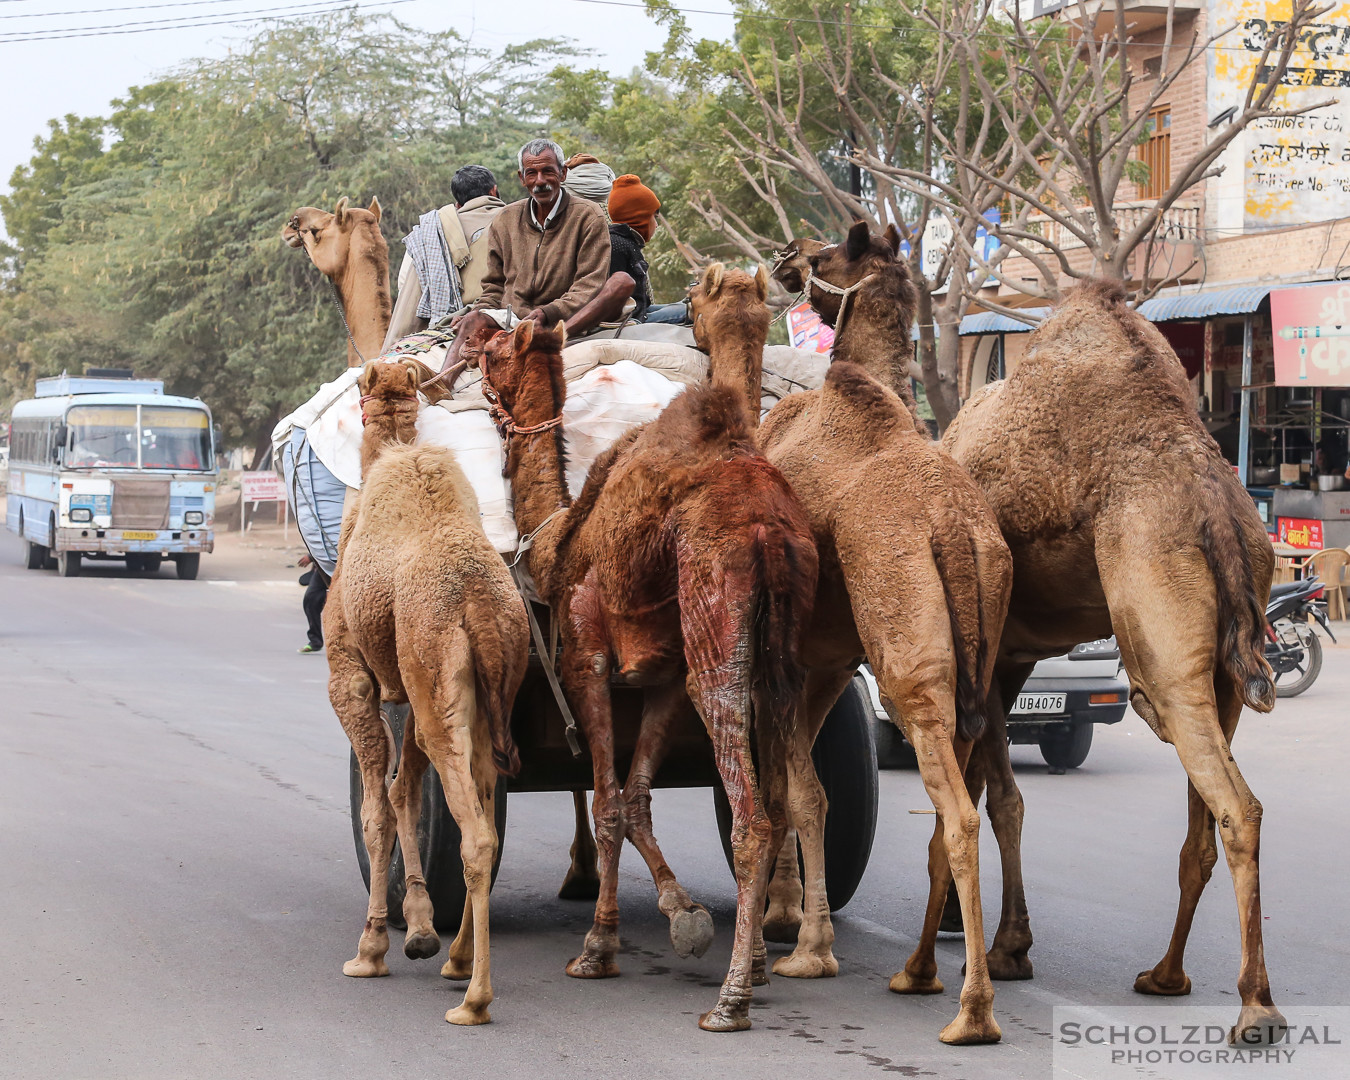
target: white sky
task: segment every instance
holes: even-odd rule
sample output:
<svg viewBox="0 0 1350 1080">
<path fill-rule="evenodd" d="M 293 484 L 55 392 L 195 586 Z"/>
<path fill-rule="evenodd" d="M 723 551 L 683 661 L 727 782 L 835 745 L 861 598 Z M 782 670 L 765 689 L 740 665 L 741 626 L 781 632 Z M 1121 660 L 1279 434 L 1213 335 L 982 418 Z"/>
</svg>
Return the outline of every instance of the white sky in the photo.
<svg viewBox="0 0 1350 1080">
<path fill-rule="evenodd" d="M 246 24 L 33 42 L 0 41 L 0 186 L 7 190 L 11 170 L 31 158 L 34 137 L 47 132 L 47 120 L 67 114 L 106 115 L 109 102 L 133 85 L 143 85 L 187 58 L 222 54 L 249 31 Z M 368 10 L 387 10 L 402 21 L 431 30 L 451 26 L 493 49 L 538 37 L 568 36 L 596 52 L 585 66 L 600 66 L 622 75 L 643 62 L 646 52 L 662 47 L 666 33 L 639 8 L 599 5 L 576 0 L 415 0 L 387 8 L 372 0 Z M 172 6 L 140 11 L 106 11 L 110 8 L 166 2 L 149 0 L 0 0 L 0 36 L 7 32 L 101 25 L 175 16 L 251 10 L 297 4 L 295 0 L 238 0 L 220 5 Z M 686 15 L 696 37 L 729 38 L 733 21 L 725 15 Z M 698 0 L 696 8 L 731 11 L 728 0 Z M 92 10 L 92 14 L 59 16 L 47 13 Z"/>
</svg>

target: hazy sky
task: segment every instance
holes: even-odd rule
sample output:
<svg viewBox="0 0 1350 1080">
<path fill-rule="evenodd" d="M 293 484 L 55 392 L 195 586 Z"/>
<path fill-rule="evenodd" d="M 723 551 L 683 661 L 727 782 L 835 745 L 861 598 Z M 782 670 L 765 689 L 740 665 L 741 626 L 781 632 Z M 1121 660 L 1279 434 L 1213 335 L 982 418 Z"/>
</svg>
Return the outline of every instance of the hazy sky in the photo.
<svg viewBox="0 0 1350 1080">
<path fill-rule="evenodd" d="M 221 54 L 250 31 L 247 25 L 223 25 L 43 41 L 3 40 L 6 33 L 96 26 L 178 16 L 222 17 L 229 13 L 298 5 L 297 0 L 223 0 L 219 2 L 173 3 L 159 0 L 0 0 L 0 184 L 6 188 L 12 170 L 31 156 L 34 136 L 45 133 L 48 119 L 68 114 L 103 114 L 112 98 L 189 58 Z M 659 48 L 665 40 L 665 30 L 650 20 L 641 8 L 600 5 L 577 0 L 415 0 L 387 7 L 376 0 L 359 5 L 370 11 L 386 10 L 405 22 L 435 30 L 452 26 L 486 46 L 496 47 L 537 37 L 568 36 L 597 53 L 590 63 L 622 74 L 641 64 L 647 51 Z M 687 15 L 696 36 L 726 38 L 732 30 L 732 20 L 725 15 Z M 730 11 L 729 0 L 699 0 L 695 8 Z"/>
</svg>

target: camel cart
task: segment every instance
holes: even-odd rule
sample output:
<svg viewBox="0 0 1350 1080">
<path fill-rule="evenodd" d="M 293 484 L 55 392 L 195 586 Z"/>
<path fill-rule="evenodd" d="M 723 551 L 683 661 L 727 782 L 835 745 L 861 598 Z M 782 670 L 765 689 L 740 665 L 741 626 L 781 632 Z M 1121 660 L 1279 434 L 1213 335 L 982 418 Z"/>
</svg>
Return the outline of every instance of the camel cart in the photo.
<svg viewBox="0 0 1350 1080">
<path fill-rule="evenodd" d="M 839 910 L 851 899 L 864 873 L 873 843 L 878 807 L 878 773 L 873 731 L 873 704 L 863 679 L 855 678 L 831 711 L 813 749 L 813 760 L 830 805 L 825 826 L 826 880 L 831 910 Z M 587 754 L 575 758 L 567 741 L 565 724 L 537 654 L 531 652 L 530 667 L 514 705 L 512 724 L 522 766 L 516 777 L 499 777 L 495 803 L 499 846 L 494 878 L 507 840 L 508 796 L 511 792 L 561 791 L 584 792 L 592 786 L 592 768 Z M 456 931 L 463 911 L 466 891 L 459 851 L 460 837 L 434 768 L 427 767 L 417 836 L 428 890 L 435 909 L 435 926 L 444 933 Z M 674 734 L 669 752 L 655 778 L 654 788 L 709 787 L 729 869 L 731 815 L 713 759 L 711 743 L 693 711 Z M 618 776 L 626 776 L 636 742 L 642 705 L 642 689 L 615 683 L 612 694 Z M 352 826 L 358 864 L 368 890 L 371 874 L 360 821 L 362 785 L 355 754 L 351 754 L 349 783 Z M 388 905 L 390 923 L 401 928 L 405 887 L 402 854 L 396 843 L 389 872 Z M 407 706 L 385 705 L 385 713 L 400 751 Z M 559 880 L 567 866 L 566 851 L 559 851 Z M 536 604 L 536 616 L 545 619 L 548 610 Z"/>
</svg>

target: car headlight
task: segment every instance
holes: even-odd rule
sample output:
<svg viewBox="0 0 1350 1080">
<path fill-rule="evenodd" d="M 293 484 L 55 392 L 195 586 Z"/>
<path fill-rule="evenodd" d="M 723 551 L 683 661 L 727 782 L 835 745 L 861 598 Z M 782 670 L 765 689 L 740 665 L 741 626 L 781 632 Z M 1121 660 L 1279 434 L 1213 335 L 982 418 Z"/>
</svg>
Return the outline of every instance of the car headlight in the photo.
<svg viewBox="0 0 1350 1080">
<path fill-rule="evenodd" d="M 87 523 L 91 522 L 93 518 L 92 509 L 85 507 L 69 509 L 69 518 L 72 522 L 79 523 Z"/>
<path fill-rule="evenodd" d="M 184 515 L 184 522 L 188 525 L 201 525 L 204 520 L 204 515 L 202 511 L 187 511 Z"/>
</svg>

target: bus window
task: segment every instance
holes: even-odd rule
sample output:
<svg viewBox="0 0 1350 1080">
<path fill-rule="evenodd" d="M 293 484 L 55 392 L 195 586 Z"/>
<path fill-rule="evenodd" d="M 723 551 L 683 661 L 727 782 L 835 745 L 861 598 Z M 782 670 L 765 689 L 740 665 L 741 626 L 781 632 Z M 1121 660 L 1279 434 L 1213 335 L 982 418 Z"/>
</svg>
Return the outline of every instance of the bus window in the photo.
<svg viewBox="0 0 1350 1080">
<path fill-rule="evenodd" d="M 68 410 L 67 421 L 70 432 L 70 446 L 65 462 L 66 468 L 136 468 L 138 464 L 136 437 L 136 406 L 75 406 Z"/>
<path fill-rule="evenodd" d="M 208 469 L 211 463 L 212 441 L 207 414 L 201 410 L 188 408 L 142 406 L 141 421 L 141 468 L 148 469 L 200 470 Z"/>
</svg>

